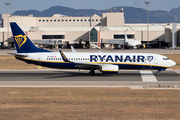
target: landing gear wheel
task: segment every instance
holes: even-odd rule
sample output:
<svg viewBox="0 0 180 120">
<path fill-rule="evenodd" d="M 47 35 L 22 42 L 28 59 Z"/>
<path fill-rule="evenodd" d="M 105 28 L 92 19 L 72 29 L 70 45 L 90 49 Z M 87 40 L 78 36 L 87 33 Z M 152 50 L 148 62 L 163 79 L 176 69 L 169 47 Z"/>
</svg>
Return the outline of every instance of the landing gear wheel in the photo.
<svg viewBox="0 0 180 120">
<path fill-rule="evenodd" d="M 139 48 L 140 50 L 140 46 L 136 46 L 138 50 Z"/>
<path fill-rule="evenodd" d="M 96 72 L 92 69 L 93 70 L 90 70 L 89 74 L 92 75 L 96 74 L 94 73 Z"/>
<path fill-rule="evenodd" d="M 161 72 L 157 71 L 156 75 L 160 75 L 160 73 Z"/>
</svg>

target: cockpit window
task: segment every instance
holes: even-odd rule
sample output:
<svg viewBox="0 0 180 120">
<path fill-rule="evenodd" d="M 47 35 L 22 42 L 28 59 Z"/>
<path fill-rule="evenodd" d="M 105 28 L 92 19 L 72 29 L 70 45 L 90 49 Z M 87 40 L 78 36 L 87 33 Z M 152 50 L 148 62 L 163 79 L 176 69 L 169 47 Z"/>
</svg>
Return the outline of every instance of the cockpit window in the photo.
<svg viewBox="0 0 180 120">
<path fill-rule="evenodd" d="M 163 60 L 169 60 L 169 58 L 163 58 Z"/>
</svg>

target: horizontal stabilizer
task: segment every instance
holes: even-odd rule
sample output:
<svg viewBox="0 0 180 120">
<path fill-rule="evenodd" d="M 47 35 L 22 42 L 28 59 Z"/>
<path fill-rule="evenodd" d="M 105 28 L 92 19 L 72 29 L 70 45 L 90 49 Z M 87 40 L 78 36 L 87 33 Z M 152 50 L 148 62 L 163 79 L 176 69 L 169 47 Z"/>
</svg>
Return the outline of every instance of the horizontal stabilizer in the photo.
<svg viewBox="0 0 180 120">
<path fill-rule="evenodd" d="M 9 54 L 21 57 L 28 57 L 28 55 L 27 54 L 19 53 L 7 53 Z"/>
</svg>

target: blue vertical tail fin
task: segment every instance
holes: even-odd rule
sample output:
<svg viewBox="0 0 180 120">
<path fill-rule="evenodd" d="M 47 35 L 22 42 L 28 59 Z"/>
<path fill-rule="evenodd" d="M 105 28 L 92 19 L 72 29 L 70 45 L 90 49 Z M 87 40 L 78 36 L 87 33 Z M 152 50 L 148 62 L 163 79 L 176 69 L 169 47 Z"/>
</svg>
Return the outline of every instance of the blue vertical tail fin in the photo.
<svg viewBox="0 0 180 120">
<path fill-rule="evenodd" d="M 11 22 L 10 24 L 14 40 L 17 51 L 17 53 L 27 53 L 42 52 L 52 52 L 50 51 L 46 50 L 36 47 L 34 44 L 22 30 L 15 22 Z"/>
</svg>

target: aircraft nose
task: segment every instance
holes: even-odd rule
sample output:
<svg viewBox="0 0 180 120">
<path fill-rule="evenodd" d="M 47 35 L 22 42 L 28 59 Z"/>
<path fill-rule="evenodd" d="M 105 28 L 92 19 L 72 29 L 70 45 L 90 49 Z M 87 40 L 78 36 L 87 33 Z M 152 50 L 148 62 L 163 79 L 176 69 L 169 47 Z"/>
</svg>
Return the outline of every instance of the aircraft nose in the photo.
<svg viewBox="0 0 180 120">
<path fill-rule="evenodd" d="M 171 60 L 170 63 L 171 67 L 176 65 L 176 62 L 175 62 Z"/>
</svg>

